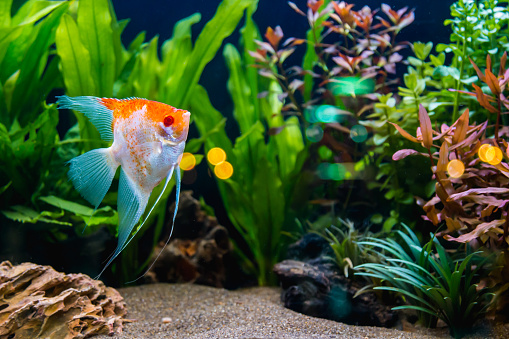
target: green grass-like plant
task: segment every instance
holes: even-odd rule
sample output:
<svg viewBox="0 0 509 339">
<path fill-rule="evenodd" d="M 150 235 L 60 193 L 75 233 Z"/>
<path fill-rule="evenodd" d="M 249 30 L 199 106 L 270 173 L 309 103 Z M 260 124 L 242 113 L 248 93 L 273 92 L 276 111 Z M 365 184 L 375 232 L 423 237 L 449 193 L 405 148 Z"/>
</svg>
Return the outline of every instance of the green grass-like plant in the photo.
<svg viewBox="0 0 509 339">
<path fill-rule="evenodd" d="M 401 245 L 394 239 L 369 238 L 358 243 L 363 246 L 370 246 L 373 253 L 378 253 L 381 263 L 367 263 L 355 267 L 356 274 L 381 279 L 389 286 L 378 286 L 373 289 L 394 292 L 402 297 L 408 304 L 392 308 L 396 310 L 403 310 L 407 309 L 416 310 L 423 325 L 430 327 L 435 327 L 438 319 L 442 320 L 449 326 L 451 335 L 457 338 L 462 336 L 476 321 L 483 316 L 491 302 L 493 294 L 486 289 L 478 290 L 477 279 L 477 272 L 486 260 L 479 261 L 478 252 L 471 253 L 457 260 L 452 258 L 434 236 L 423 247 L 410 228 L 403 224 L 404 231 L 397 231 L 397 235 L 405 245 Z"/>
<path fill-rule="evenodd" d="M 354 223 L 348 219 L 344 220 L 338 217 L 337 219 L 339 226 L 332 225 L 324 230 L 325 235 L 322 235 L 328 242 L 334 253 L 335 257 L 335 262 L 342 271 L 345 277 L 352 279 L 357 278 L 354 274 L 354 267 L 362 264 L 368 261 L 368 248 L 359 244 L 365 237 L 369 236 L 369 231 L 361 232 L 355 228 Z"/>
</svg>

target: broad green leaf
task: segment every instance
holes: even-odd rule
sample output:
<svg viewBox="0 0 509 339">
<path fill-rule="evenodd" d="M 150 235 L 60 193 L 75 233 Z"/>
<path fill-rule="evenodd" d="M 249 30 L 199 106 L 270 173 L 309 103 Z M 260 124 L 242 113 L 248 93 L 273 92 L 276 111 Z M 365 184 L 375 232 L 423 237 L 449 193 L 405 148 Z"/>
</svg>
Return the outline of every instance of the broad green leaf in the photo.
<svg viewBox="0 0 509 339">
<path fill-rule="evenodd" d="M 201 16 L 198 12 L 188 17 L 177 22 L 173 29 L 173 34 L 171 39 L 165 41 L 162 46 L 162 62 L 160 76 L 161 87 L 159 91 L 159 95 L 158 100 L 166 103 L 174 104 L 171 96 L 175 86 L 179 86 L 187 61 L 193 49 L 191 35 L 191 30 L 192 26 L 201 20 Z"/>
<path fill-rule="evenodd" d="M 231 35 L 241 19 L 246 8 L 254 3 L 257 0 L 225 0 L 220 3 L 214 16 L 205 26 L 197 39 L 193 50 L 186 65 L 179 86 L 172 87 L 168 99 L 172 99 L 172 105 L 184 108 L 189 105 L 192 94 L 204 68 L 212 59 L 216 54 L 217 51 L 221 46 L 224 39 Z"/>
<path fill-rule="evenodd" d="M 86 216 L 92 216 L 94 212 L 94 209 L 77 203 L 65 200 L 55 196 L 47 196 L 41 197 L 39 199 L 51 205 L 70 212 Z"/>
<path fill-rule="evenodd" d="M 241 133 L 247 132 L 258 119 L 256 115 L 255 108 L 251 100 L 251 90 L 247 83 L 241 63 L 240 55 L 235 47 L 231 44 L 227 44 L 224 49 L 223 53 L 229 72 L 230 76 L 228 80 L 228 89 L 234 104 L 233 114 L 239 126 Z"/>
<path fill-rule="evenodd" d="M 67 2 L 55 9 L 47 18 L 40 23 L 40 28 L 35 40 L 29 48 L 20 66 L 20 73 L 16 83 L 16 88 L 14 89 L 11 109 L 11 113 L 17 116 L 22 110 L 24 114 L 20 115 L 20 123 L 24 124 L 34 118 L 35 113 L 34 108 L 39 106 L 41 101 L 45 99 L 40 97 L 38 90 L 38 80 L 41 76 L 47 63 L 49 47 L 54 43 L 56 29 L 59 23 L 61 17 L 67 9 Z"/>
<path fill-rule="evenodd" d="M 193 99 L 190 103 L 190 110 L 192 115 L 195 115 L 194 121 L 198 130 L 202 136 L 206 134 L 212 126 L 215 126 L 223 120 L 223 115 L 214 108 L 210 102 L 210 100 L 206 91 L 202 86 L 197 85 L 193 93 Z M 232 148 L 232 144 L 225 131 L 223 130 L 211 135 L 206 141 L 207 150 L 213 147 L 221 147 L 227 153 L 227 159 L 231 159 L 233 155 Z"/>
<path fill-rule="evenodd" d="M 56 9 L 61 6 L 67 3 L 67 1 L 26 1 L 24 5 L 19 9 L 12 19 L 12 25 L 14 26 L 31 24 L 36 22 Z"/>
<path fill-rule="evenodd" d="M 28 49 L 35 39 L 37 35 L 40 25 L 35 26 L 31 25 L 22 26 L 17 28 L 17 34 L 15 34 L 10 30 L 6 30 L 6 39 L 8 43 L 3 46 L 8 46 L 6 50 L 2 52 L 4 56 L 0 68 L 0 82 L 5 82 L 7 78 L 11 77 L 14 72 L 18 71 L 25 55 Z M 13 34 L 12 37 L 8 34 Z"/>
<path fill-rule="evenodd" d="M 63 211 L 59 213 L 51 212 L 47 211 L 37 212 L 34 210 L 25 206 L 15 205 L 16 206 L 11 206 L 12 210 L 2 210 L 1 212 L 8 218 L 12 220 L 24 223 L 26 222 L 30 223 L 34 223 L 41 222 L 68 226 L 72 226 L 72 224 L 68 222 L 58 221 L 59 218 L 63 217 L 64 213 Z"/>
<path fill-rule="evenodd" d="M 112 32 L 113 46 L 115 53 L 115 59 L 116 63 L 115 72 L 115 79 L 119 77 L 129 57 L 128 53 L 125 49 L 122 43 L 121 35 L 126 27 L 130 21 L 130 19 L 125 19 L 118 22 L 115 11 L 111 0 L 108 0 L 109 10 L 112 18 L 111 22 Z"/>
<path fill-rule="evenodd" d="M 113 92 L 113 86 L 116 70 L 115 52 L 113 42 L 113 31 L 111 25 L 112 20 L 108 0 L 80 0 L 78 9 L 77 20 L 80 36 L 84 46 L 90 52 L 91 68 L 91 76 L 96 85 L 95 88 L 96 92 L 91 95 L 105 97 L 111 97 Z"/>
<path fill-rule="evenodd" d="M 259 77 L 258 70 L 254 67 L 249 67 L 249 65 L 255 64 L 254 58 L 249 54 L 249 51 L 253 51 L 257 49 L 257 46 L 254 40 L 261 40 L 261 37 L 257 27 L 252 17 L 258 6 L 258 2 L 253 2 L 252 5 L 247 8 L 246 13 L 246 21 L 244 27 L 241 28 L 241 44 L 243 48 L 242 55 L 246 79 L 251 92 L 251 103 L 253 104 L 255 113 L 260 117 L 259 108 L 259 104 L 258 93 L 260 92 L 259 87 Z"/>
<path fill-rule="evenodd" d="M 5 0 L 1 2 L 0 3 L 0 28 L 9 27 L 11 24 L 11 12 L 12 0 Z"/>
</svg>

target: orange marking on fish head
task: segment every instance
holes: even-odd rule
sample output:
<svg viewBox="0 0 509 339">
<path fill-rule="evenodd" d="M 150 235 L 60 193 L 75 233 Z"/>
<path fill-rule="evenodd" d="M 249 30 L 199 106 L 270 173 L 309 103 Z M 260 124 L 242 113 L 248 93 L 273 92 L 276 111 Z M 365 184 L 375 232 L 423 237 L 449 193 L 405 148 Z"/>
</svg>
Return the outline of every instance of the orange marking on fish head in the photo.
<svg viewBox="0 0 509 339">
<path fill-rule="evenodd" d="M 187 111 L 182 109 L 178 109 L 168 105 L 152 101 L 147 104 L 147 118 L 152 121 L 157 128 L 159 128 L 160 134 L 166 139 L 176 142 L 186 140 L 189 127 L 190 113 Z"/>
</svg>

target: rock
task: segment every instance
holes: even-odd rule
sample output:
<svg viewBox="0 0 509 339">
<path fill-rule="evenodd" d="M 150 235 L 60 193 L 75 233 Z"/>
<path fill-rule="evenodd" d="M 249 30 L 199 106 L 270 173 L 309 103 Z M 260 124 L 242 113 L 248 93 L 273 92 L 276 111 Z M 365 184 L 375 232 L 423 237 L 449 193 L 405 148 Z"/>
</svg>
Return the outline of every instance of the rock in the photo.
<svg viewBox="0 0 509 339">
<path fill-rule="evenodd" d="M 288 256 L 296 260 L 285 260 L 275 265 L 274 270 L 280 281 L 283 289 L 281 296 L 282 301 L 286 307 L 304 314 L 343 322 L 348 324 L 369 326 L 390 327 L 396 323 L 396 314 L 387 306 L 380 303 L 374 293 L 364 293 L 354 298 L 355 293 L 363 286 L 356 286 L 349 280 L 342 275 L 337 273 L 331 259 L 327 259 L 333 255 L 327 242 L 317 234 L 309 234 L 288 248 Z"/>
<path fill-rule="evenodd" d="M 175 220 L 176 227 L 172 238 L 167 246 L 162 242 L 154 249 L 152 259 L 154 261 L 159 253 L 161 254 L 147 275 L 147 282 L 188 282 L 223 288 L 226 278 L 226 261 L 232 253 L 232 246 L 229 239 L 229 234 L 225 227 L 218 225 L 216 218 L 207 215 L 202 209 L 199 201 L 193 198 L 191 191 L 183 191 L 180 197 L 180 206 Z"/>
<path fill-rule="evenodd" d="M 52 267 L 26 263 L 14 266 L 9 261 L 5 261 L 0 264 L 0 338 L 33 338 L 37 337 L 52 338 L 81 338 L 97 334 L 105 334 L 112 335 L 122 333 L 123 323 L 130 321 L 123 318 L 126 314 L 125 304 L 122 297 L 115 289 L 105 286 L 101 281 L 92 279 L 88 276 L 83 274 L 66 274 L 55 271 Z"/>
</svg>

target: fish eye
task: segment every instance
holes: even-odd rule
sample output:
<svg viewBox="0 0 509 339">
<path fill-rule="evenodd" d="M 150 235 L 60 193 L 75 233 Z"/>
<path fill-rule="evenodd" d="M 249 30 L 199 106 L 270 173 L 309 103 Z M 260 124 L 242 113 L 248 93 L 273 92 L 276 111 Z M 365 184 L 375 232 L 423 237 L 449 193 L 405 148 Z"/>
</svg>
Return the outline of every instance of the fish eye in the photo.
<svg viewBox="0 0 509 339">
<path fill-rule="evenodd" d="M 174 122 L 175 118 L 170 115 L 169 115 L 164 118 L 163 122 L 165 126 L 166 127 L 167 127 L 171 126 Z"/>
</svg>

